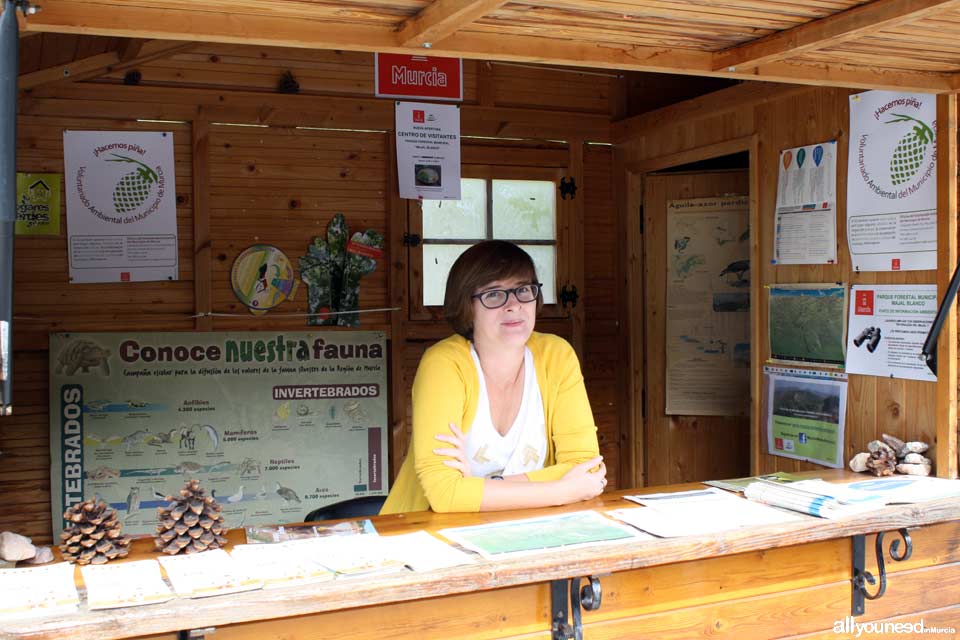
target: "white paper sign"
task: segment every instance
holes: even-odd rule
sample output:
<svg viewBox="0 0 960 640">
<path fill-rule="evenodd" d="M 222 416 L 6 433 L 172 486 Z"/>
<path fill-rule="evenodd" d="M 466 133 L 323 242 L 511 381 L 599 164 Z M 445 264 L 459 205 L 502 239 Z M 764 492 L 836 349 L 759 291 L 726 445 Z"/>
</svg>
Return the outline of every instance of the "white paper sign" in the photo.
<svg viewBox="0 0 960 640">
<path fill-rule="evenodd" d="M 823 143 L 783 150 L 780 155 L 776 212 L 774 264 L 833 264 L 837 261 L 836 218 L 836 140 Z"/>
<path fill-rule="evenodd" d="M 936 95 L 871 91 L 850 96 L 850 144 L 848 158 L 847 233 L 852 266 L 857 271 L 888 271 L 937 269 Z"/>
<path fill-rule="evenodd" d="M 433 200 L 460 200 L 460 120 L 459 107 L 455 105 L 440 105 L 428 103 L 397 102 L 395 111 L 397 160 L 399 191 L 401 198 Z"/>
<path fill-rule="evenodd" d="M 918 380 L 935 381 L 936 377 L 926 365 L 921 353 L 922 347 L 936 314 L 938 301 L 936 285 L 854 285 L 851 290 L 846 368 L 849 373 L 853 373 Z"/>
<path fill-rule="evenodd" d="M 67 209 L 69 269 L 71 283 L 173 280 L 178 278 L 178 248 L 173 140 L 173 132 L 101 131 L 64 131 L 65 188 Z"/>
</svg>

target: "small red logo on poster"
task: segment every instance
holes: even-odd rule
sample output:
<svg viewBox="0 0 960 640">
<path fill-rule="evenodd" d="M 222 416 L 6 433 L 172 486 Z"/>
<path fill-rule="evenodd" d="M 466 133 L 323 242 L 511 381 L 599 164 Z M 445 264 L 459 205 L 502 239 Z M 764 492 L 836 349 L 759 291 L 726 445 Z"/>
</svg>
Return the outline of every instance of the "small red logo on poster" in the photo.
<svg viewBox="0 0 960 640">
<path fill-rule="evenodd" d="M 779 450 L 783 450 L 784 447 L 782 438 L 776 438 L 775 441 L 775 448 Z"/>
<path fill-rule="evenodd" d="M 891 264 L 891 268 L 895 271 L 899 271 L 901 267 L 901 262 L 899 258 L 893 258 Z"/>
<path fill-rule="evenodd" d="M 375 95 L 379 97 L 410 98 L 421 98 L 435 100 L 461 101 L 463 97 L 463 76 L 461 59 L 429 56 L 378 53 L 375 57 Z"/>
<path fill-rule="evenodd" d="M 874 315 L 874 290 L 862 290 L 856 292 L 855 305 L 855 315 Z"/>
<path fill-rule="evenodd" d="M 130 273 L 128 272 L 121 272 L 120 276 L 120 280 L 123 282 L 129 282 L 130 280 Z"/>
<path fill-rule="evenodd" d="M 422 110 L 413 110 L 412 112 L 413 122 L 418 123 L 425 123 L 425 112 Z"/>
</svg>

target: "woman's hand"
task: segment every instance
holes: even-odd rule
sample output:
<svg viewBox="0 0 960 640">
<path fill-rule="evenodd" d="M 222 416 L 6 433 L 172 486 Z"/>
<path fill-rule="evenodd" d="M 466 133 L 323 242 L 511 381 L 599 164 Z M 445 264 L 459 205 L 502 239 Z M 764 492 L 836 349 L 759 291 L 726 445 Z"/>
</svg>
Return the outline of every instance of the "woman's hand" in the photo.
<svg viewBox="0 0 960 640">
<path fill-rule="evenodd" d="M 450 423 L 449 426 L 453 435 L 448 435 L 440 434 L 435 436 L 436 439 L 452 445 L 452 448 L 440 448 L 432 450 L 434 454 L 451 457 L 451 460 L 444 460 L 444 464 L 461 472 L 464 477 L 470 477 L 471 475 L 469 462 L 467 458 L 466 447 L 466 437 L 459 429 L 455 423 Z"/>
<path fill-rule="evenodd" d="M 606 486 L 606 469 L 602 455 L 574 466 L 566 473 L 560 481 L 569 490 L 567 503 L 591 499 L 601 494 Z"/>
</svg>

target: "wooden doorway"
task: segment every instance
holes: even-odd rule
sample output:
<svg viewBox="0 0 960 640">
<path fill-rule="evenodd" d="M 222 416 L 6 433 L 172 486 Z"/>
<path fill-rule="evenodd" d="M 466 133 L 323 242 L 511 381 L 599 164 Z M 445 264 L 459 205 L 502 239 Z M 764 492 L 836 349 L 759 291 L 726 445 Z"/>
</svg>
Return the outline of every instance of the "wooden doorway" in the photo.
<svg viewBox="0 0 960 640">
<path fill-rule="evenodd" d="M 647 485 L 658 485 L 743 476 L 750 473 L 750 401 L 744 398 L 745 416 L 666 415 L 667 270 L 668 266 L 667 205 L 668 201 L 734 195 L 750 195 L 750 175 L 747 169 L 720 170 L 646 174 L 643 182 L 644 251 L 644 297 L 646 413 L 644 457 Z"/>
</svg>

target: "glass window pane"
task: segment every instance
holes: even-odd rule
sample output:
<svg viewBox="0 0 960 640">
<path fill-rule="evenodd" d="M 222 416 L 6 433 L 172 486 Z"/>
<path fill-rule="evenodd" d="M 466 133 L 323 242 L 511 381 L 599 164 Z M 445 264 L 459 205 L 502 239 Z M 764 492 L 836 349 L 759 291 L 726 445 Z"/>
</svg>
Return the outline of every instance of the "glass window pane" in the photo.
<svg viewBox="0 0 960 640">
<path fill-rule="evenodd" d="M 430 245 L 423 245 L 423 305 L 428 306 L 442 306 L 444 298 L 447 276 L 453 263 L 470 245 Z"/>
<path fill-rule="evenodd" d="M 556 238 L 556 185 L 551 181 L 509 180 L 493 180 L 493 238 L 551 240 Z"/>
<path fill-rule="evenodd" d="M 456 201 L 450 200 L 422 200 L 423 222 L 423 237 L 427 239 L 482 239 L 486 237 L 486 181 L 482 179 L 461 179 L 461 199 Z"/>
<path fill-rule="evenodd" d="M 520 245 L 533 259 L 539 280 L 543 283 L 543 287 L 542 291 L 545 304 L 555 304 L 557 300 L 556 295 L 556 246 L 532 245 Z"/>
</svg>

